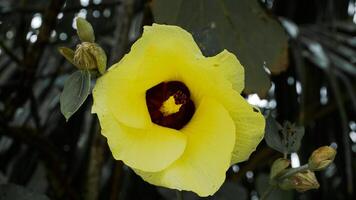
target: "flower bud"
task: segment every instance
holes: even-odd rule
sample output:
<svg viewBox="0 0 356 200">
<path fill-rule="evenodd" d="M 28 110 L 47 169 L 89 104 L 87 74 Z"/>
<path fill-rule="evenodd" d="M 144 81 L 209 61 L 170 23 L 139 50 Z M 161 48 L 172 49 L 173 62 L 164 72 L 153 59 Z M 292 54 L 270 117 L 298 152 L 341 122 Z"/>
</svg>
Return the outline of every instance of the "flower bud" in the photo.
<svg viewBox="0 0 356 200">
<path fill-rule="evenodd" d="M 320 185 L 319 184 L 315 176 L 314 172 L 308 170 L 304 172 L 302 172 L 296 173 L 296 174 L 292 176 L 281 181 L 279 185 L 281 189 L 287 190 L 290 189 L 295 189 L 299 192 L 304 192 L 311 189 L 318 189 Z"/>
<path fill-rule="evenodd" d="M 74 55 L 74 59 L 73 60 L 76 66 L 80 69 L 89 69 L 87 70 L 97 69 L 102 75 L 105 71 L 107 58 L 106 55 L 104 51 L 100 46 L 95 43 L 84 42 L 78 45 Z"/>
<path fill-rule="evenodd" d="M 89 22 L 84 19 L 80 17 L 79 17 L 76 19 L 77 33 L 79 37 L 82 42 L 89 42 L 93 43 L 95 40 L 94 32 L 93 28 Z"/>
<path fill-rule="evenodd" d="M 309 169 L 316 171 L 322 170 L 324 169 L 332 163 L 336 155 L 336 151 L 334 148 L 327 146 L 323 146 L 314 151 L 310 157 L 308 162 L 309 166 Z"/>
<path fill-rule="evenodd" d="M 62 56 L 64 56 L 66 59 L 67 60 L 73 64 L 74 65 L 75 65 L 73 60 L 74 58 L 74 54 L 75 54 L 73 50 L 69 48 L 65 47 L 59 47 L 58 50 Z"/>
<path fill-rule="evenodd" d="M 277 178 L 280 174 L 281 176 L 282 171 L 286 169 L 290 164 L 290 161 L 288 159 L 280 158 L 276 160 L 275 159 L 274 163 L 273 163 L 271 168 L 270 179 L 272 179 Z"/>
</svg>

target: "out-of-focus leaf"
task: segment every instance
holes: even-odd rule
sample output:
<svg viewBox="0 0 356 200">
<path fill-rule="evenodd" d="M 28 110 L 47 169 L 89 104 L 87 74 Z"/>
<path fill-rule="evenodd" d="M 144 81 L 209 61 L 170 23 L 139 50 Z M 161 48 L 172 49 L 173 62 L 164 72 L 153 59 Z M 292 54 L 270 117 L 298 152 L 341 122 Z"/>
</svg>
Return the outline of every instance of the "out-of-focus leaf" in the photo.
<svg viewBox="0 0 356 200">
<path fill-rule="evenodd" d="M 329 53 L 329 55 L 331 59 L 335 66 L 336 67 L 348 73 L 349 74 L 356 76 L 356 66 L 339 56 L 335 54 L 331 53 Z M 356 56 L 356 54 L 353 55 Z"/>
<path fill-rule="evenodd" d="M 21 186 L 13 184 L 4 184 L 0 185 L 0 199 L 3 200 L 48 200 L 50 199 L 46 196 L 42 194 L 38 194 L 31 191 Z"/>
<path fill-rule="evenodd" d="M 295 38 L 293 39 L 297 38 L 297 37 L 299 33 L 299 28 L 295 23 L 291 21 L 286 18 L 282 17 L 280 17 L 280 20 L 282 25 L 290 37 Z"/>
<path fill-rule="evenodd" d="M 93 29 L 90 23 L 84 19 L 80 17 L 78 17 L 76 21 L 77 29 L 77 33 L 79 37 L 82 42 L 89 42 L 93 43 L 95 40 L 94 30 Z"/>
<path fill-rule="evenodd" d="M 79 70 L 75 72 L 65 81 L 64 88 L 61 94 L 60 99 L 60 107 L 62 113 L 65 117 L 67 121 L 80 107 L 84 102 L 88 96 L 90 92 L 90 72 L 87 70 Z"/>
<path fill-rule="evenodd" d="M 266 199 L 267 200 L 292 200 L 293 198 L 293 192 L 291 191 L 284 191 L 276 188 L 276 189 L 273 190 Z M 261 195 L 265 192 L 269 185 L 269 175 L 267 174 L 262 173 L 258 175 L 256 179 L 256 188 L 259 195 L 261 198 Z"/>
<path fill-rule="evenodd" d="M 196 41 L 199 47 L 205 56 L 213 56 L 221 52 L 219 51 L 222 49 L 223 49 L 218 41 L 218 37 L 216 33 L 217 32 L 211 31 L 213 30 L 209 28 L 205 28 L 207 29 L 202 30 L 197 33 L 193 33 L 195 41 Z"/>
<path fill-rule="evenodd" d="M 261 96 L 265 95 L 269 89 L 270 83 L 268 76 L 263 67 L 265 63 L 272 73 L 278 73 L 286 69 L 288 61 L 287 50 L 287 36 L 277 20 L 270 16 L 262 9 L 257 0 L 197 0 L 193 1 L 189 0 L 157 0 L 153 2 L 153 13 L 156 22 L 161 23 L 178 25 L 193 33 L 196 40 L 200 43 L 199 38 L 207 29 L 214 33 L 217 37 L 216 42 L 220 45 L 212 45 L 218 48 L 218 52 L 223 49 L 227 49 L 237 55 L 237 56 L 246 69 L 246 85 L 245 92 L 250 93 L 257 93 Z M 207 44 L 202 46 L 210 47 L 211 45 Z M 213 41 L 209 40 L 205 41 L 209 43 Z"/>
<path fill-rule="evenodd" d="M 327 69 L 329 67 L 330 63 L 330 61 L 326 54 L 324 49 L 321 45 L 320 43 L 306 39 L 302 39 L 303 42 L 308 48 L 311 53 L 312 54 L 305 54 L 305 56 L 309 57 L 313 63 L 314 63 L 318 66 L 323 69 Z"/>
</svg>

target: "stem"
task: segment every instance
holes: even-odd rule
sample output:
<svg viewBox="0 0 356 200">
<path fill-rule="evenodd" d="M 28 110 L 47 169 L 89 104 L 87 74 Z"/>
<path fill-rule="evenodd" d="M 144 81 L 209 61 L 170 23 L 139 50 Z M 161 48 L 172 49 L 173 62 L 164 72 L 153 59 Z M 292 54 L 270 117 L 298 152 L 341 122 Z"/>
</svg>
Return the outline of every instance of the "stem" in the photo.
<svg viewBox="0 0 356 200">
<path fill-rule="evenodd" d="M 284 174 L 279 177 L 278 176 L 278 180 L 282 180 L 286 178 L 288 178 L 292 176 L 297 173 L 302 172 L 303 172 L 309 169 L 309 168 L 308 164 L 307 164 L 300 166 L 300 167 L 288 169 Z"/>
<path fill-rule="evenodd" d="M 300 167 L 288 169 L 284 174 L 277 178 L 277 181 L 279 181 L 290 177 L 297 173 L 302 172 L 303 172 L 309 169 L 309 168 L 308 164 L 307 164 L 300 166 Z M 266 189 L 261 197 L 261 200 L 266 200 L 266 199 L 269 195 L 275 188 L 274 186 L 270 185 L 268 185 L 270 186 Z"/>
<path fill-rule="evenodd" d="M 286 159 L 287 159 L 287 153 L 285 153 L 287 152 L 283 153 L 283 158 Z"/>
<path fill-rule="evenodd" d="M 339 85 L 337 80 L 334 74 L 336 70 L 332 68 L 328 69 L 328 73 L 330 80 L 331 87 L 333 91 L 335 100 L 337 105 L 340 116 L 341 122 L 343 144 L 345 161 L 346 183 L 347 188 L 346 188 L 349 199 L 352 199 L 354 192 L 353 172 L 352 167 L 352 158 L 350 144 L 348 133 L 348 124 L 347 126 L 348 120 L 347 113 L 341 98 L 341 94 Z"/>
<path fill-rule="evenodd" d="M 176 192 L 177 200 L 184 200 L 183 196 L 183 192 L 181 191 L 176 190 Z"/>
<path fill-rule="evenodd" d="M 266 200 L 267 198 L 274 189 L 275 189 L 274 186 L 270 185 L 268 185 L 270 186 L 266 189 L 261 197 L 261 200 Z"/>
</svg>

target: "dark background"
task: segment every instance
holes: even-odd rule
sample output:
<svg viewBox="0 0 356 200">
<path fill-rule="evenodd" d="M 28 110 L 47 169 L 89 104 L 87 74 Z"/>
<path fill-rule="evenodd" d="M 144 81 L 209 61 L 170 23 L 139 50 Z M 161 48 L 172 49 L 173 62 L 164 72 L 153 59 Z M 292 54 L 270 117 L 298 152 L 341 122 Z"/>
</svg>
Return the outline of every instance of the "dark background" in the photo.
<svg viewBox="0 0 356 200">
<path fill-rule="evenodd" d="M 63 87 L 64 81 L 75 69 L 58 53 L 57 48 L 63 46 L 74 48 L 79 42 L 72 20 L 77 16 L 84 16 L 93 25 L 98 43 L 107 53 L 109 66 L 117 61 L 128 51 L 130 46 L 142 33 L 142 26 L 151 24 L 154 20 L 149 1 L 140 0 L 123 1 L 109 0 L 90 0 L 86 1 L 72 0 L 0 0 L 0 199 L 111 199 L 132 200 L 175 199 L 174 192 L 153 186 L 145 182 L 121 162 L 114 160 L 104 138 L 100 134 L 100 129 L 96 116 L 89 114 L 93 99 L 89 98 L 76 114 L 67 123 L 61 114 L 59 107 L 59 95 Z M 270 75 L 273 85 L 265 99 L 252 103 L 258 103 L 264 111 L 271 110 L 275 115 L 277 120 L 282 123 L 286 120 L 304 125 L 306 131 L 299 154 L 300 163 L 305 163 L 313 150 L 320 146 L 332 144 L 337 146 L 338 153 L 334 164 L 324 171 L 317 174 L 321 188 L 304 193 L 275 191 L 270 199 L 355 199 L 356 147 L 356 25 L 354 24 L 356 5 L 354 0 L 266 0 L 259 2 L 271 16 L 284 17 L 297 25 L 299 29 L 298 37 L 290 37 L 288 44 L 289 64 L 286 72 Z M 234 166 L 228 171 L 226 184 L 222 188 L 212 199 L 246 199 L 257 200 L 264 187 L 271 163 L 281 155 L 262 142 L 248 161 Z M 311 44 L 316 44 L 324 48 L 323 53 L 312 48 Z M 186 199 L 198 199 L 192 193 L 185 193 Z M 332 63 L 327 68 L 322 64 L 326 59 Z M 252 96 L 245 94 L 251 103 Z"/>
</svg>

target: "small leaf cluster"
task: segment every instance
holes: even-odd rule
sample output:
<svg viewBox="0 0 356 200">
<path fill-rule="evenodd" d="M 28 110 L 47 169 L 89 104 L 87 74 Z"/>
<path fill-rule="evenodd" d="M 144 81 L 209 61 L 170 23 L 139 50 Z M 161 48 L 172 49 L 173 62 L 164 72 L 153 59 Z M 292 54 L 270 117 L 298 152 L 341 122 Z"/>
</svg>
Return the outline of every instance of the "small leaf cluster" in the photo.
<svg viewBox="0 0 356 200">
<path fill-rule="evenodd" d="M 76 20 L 77 29 L 77 33 L 81 42 L 82 43 L 78 44 L 75 50 L 65 47 L 60 47 L 58 50 L 69 62 L 75 66 L 78 70 L 71 74 L 69 78 L 65 81 L 63 90 L 60 96 L 60 105 L 61 111 L 67 121 L 77 111 L 87 98 L 90 93 L 91 83 L 91 78 L 93 75 L 104 74 L 106 70 L 107 61 L 107 57 L 105 52 L 99 45 L 95 43 L 95 37 L 93 28 L 89 22 L 82 18 L 78 17 Z"/>
<path fill-rule="evenodd" d="M 333 148 L 328 146 L 324 146 L 317 149 L 313 152 L 309 158 L 308 163 L 299 167 L 295 168 L 288 168 L 290 165 L 290 160 L 284 158 L 280 158 L 275 160 L 271 168 L 270 177 L 270 184 L 275 187 L 278 187 L 285 190 L 294 189 L 300 192 L 303 192 L 312 189 L 318 189 L 320 185 L 315 175 L 314 171 L 319 171 L 324 169 L 330 165 L 333 161 L 336 155 L 336 150 Z"/>
<path fill-rule="evenodd" d="M 285 190 L 295 189 L 299 192 L 303 192 L 312 189 L 318 189 L 320 185 L 315 175 L 314 171 L 321 171 L 330 165 L 333 161 L 336 155 L 336 150 L 329 146 L 324 146 L 317 149 L 310 155 L 308 163 L 296 168 L 290 168 L 291 161 L 287 158 L 289 153 L 297 152 L 301 145 L 301 141 L 304 135 L 304 127 L 295 125 L 288 121 L 284 122 L 283 126 L 279 123 L 269 114 L 266 118 L 265 139 L 268 146 L 279 152 L 284 154 L 284 158 L 280 158 L 274 161 L 271 167 L 270 176 L 270 185 L 274 188 L 276 187 Z"/>
<path fill-rule="evenodd" d="M 280 124 L 269 114 L 266 119 L 265 138 L 267 145 L 275 150 L 280 152 L 284 154 L 289 154 L 298 151 L 301 145 L 301 141 L 303 137 L 305 132 L 304 127 L 300 126 L 297 126 L 288 121 L 284 122 L 283 126 Z"/>
</svg>

